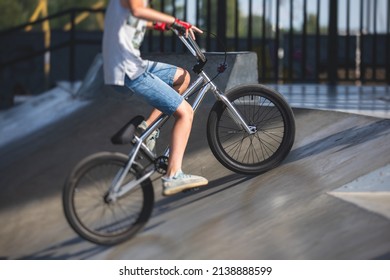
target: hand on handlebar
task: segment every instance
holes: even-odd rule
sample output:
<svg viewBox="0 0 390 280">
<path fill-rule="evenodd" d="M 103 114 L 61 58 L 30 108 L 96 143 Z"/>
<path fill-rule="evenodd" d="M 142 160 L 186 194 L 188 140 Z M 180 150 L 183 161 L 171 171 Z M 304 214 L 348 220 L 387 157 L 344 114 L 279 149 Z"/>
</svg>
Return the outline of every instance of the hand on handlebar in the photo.
<svg viewBox="0 0 390 280">
<path fill-rule="evenodd" d="M 154 22 L 153 25 L 153 29 L 156 30 L 161 31 L 165 31 L 169 30 L 169 26 L 166 23 L 162 22 Z"/>
<path fill-rule="evenodd" d="M 194 39 L 195 41 L 195 32 L 198 33 L 203 33 L 203 31 L 197 27 L 190 24 L 190 23 L 184 21 L 178 20 L 180 19 L 175 19 L 174 23 L 172 24 L 171 28 L 176 29 L 178 32 L 179 30 L 180 35 L 185 35 L 186 39 L 187 38 L 189 34 L 193 40 Z"/>
</svg>

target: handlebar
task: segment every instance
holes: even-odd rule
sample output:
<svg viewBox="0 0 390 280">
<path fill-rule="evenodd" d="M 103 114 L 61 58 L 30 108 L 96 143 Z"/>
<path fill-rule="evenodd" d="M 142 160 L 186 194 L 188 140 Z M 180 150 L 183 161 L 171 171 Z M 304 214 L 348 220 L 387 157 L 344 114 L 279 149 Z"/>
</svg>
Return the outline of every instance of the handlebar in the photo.
<svg viewBox="0 0 390 280">
<path fill-rule="evenodd" d="M 207 60 L 204 54 L 201 50 L 199 46 L 194 39 L 193 40 L 191 36 L 186 37 L 179 32 L 178 30 L 174 29 L 171 30 L 179 37 L 179 38 L 184 44 L 191 53 L 196 57 L 199 62 L 205 63 L 208 61 Z"/>
</svg>

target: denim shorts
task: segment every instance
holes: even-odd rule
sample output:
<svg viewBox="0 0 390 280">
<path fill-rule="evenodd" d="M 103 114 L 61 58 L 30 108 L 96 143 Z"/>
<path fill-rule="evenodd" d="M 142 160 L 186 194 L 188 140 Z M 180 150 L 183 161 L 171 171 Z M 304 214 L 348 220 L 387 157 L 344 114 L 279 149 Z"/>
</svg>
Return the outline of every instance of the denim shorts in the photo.
<svg viewBox="0 0 390 280">
<path fill-rule="evenodd" d="M 132 80 L 126 75 L 125 78 L 125 86 L 131 90 L 135 95 L 140 97 L 146 102 L 166 114 L 171 115 L 175 112 L 183 100 L 183 97 L 173 89 L 173 82 L 174 76 L 177 70 L 176 66 L 171 65 L 159 62 L 148 61 L 148 63 L 146 71 L 138 77 Z"/>
</svg>

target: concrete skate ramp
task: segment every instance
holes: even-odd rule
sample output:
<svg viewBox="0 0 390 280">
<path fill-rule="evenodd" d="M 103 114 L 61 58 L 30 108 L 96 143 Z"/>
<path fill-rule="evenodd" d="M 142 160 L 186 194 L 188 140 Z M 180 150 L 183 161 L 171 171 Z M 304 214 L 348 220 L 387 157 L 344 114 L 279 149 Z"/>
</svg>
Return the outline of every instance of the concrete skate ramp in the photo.
<svg viewBox="0 0 390 280">
<path fill-rule="evenodd" d="M 211 103 L 202 104 L 197 115 L 185 159 L 184 170 L 207 177 L 211 183 L 198 191 L 165 198 L 161 196 L 159 180 L 155 180 L 156 203 L 152 217 L 142 232 L 129 241 L 114 247 L 97 246 L 78 237 L 67 224 L 62 211 L 61 190 L 67 174 L 80 159 L 95 152 L 108 151 L 126 152 L 129 148 L 112 146 L 109 139 L 131 116 L 150 110 L 147 106 L 133 98 L 128 99 L 118 98 L 104 87 L 99 98 L 63 119 L 7 146 L 0 150 L 0 219 L 2 223 L 0 230 L 0 258 L 20 259 L 378 259 L 390 259 L 390 221 L 381 211 L 347 202 L 332 193 L 366 175 L 386 167 L 390 162 L 390 120 L 333 112 L 301 109 L 295 110 L 297 129 L 296 141 L 290 154 L 281 166 L 264 174 L 253 177 L 234 174 L 220 165 L 212 155 L 207 145 L 205 127 Z M 165 148 L 168 128 L 163 131 L 158 147 Z"/>
<path fill-rule="evenodd" d="M 133 239 L 123 244 L 109 248 L 94 245 L 81 239 L 70 229 L 62 213 L 61 189 L 68 171 L 83 157 L 102 150 L 125 151 L 124 147 L 113 147 L 109 142 L 110 137 L 131 115 L 141 112 L 140 105 L 134 100 L 130 102 L 104 97 L 96 101 L 83 110 L 25 139 L 18 141 L 1 153 L 0 235 L 0 256 L 4 258 L 61 259 L 263 259 L 359 259 L 388 258 L 390 250 L 390 222 L 383 215 L 368 211 L 327 194 L 328 193 L 372 171 L 389 164 L 390 121 L 328 111 L 296 110 L 297 138 L 291 153 L 283 165 L 265 174 L 255 177 L 249 177 L 235 174 L 222 167 L 212 156 L 205 140 L 205 123 L 209 106 L 203 106 L 196 120 L 186 156 L 184 170 L 206 176 L 210 181 L 210 185 L 196 192 L 165 198 L 160 197 L 160 187 L 157 180 L 155 186 L 157 197 L 153 216 L 144 230 Z"/>
</svg>

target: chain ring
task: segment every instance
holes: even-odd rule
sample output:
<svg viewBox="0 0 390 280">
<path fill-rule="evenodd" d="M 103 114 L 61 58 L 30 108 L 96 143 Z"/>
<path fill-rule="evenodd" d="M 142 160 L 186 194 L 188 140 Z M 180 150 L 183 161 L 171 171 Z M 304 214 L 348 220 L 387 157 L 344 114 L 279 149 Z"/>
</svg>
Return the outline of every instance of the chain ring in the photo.
<svg viewBox="0 0 390 280">
<path fill-rule="evenodd" d="M 159 156 L 155 161 L 155 167 L 157 172 L 163 175 L 165 175 L 167 173 L 168 163 L 168 157 L 164 156 Z"/>
</svg>

